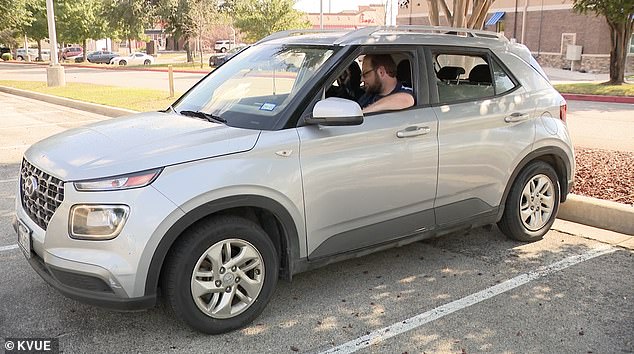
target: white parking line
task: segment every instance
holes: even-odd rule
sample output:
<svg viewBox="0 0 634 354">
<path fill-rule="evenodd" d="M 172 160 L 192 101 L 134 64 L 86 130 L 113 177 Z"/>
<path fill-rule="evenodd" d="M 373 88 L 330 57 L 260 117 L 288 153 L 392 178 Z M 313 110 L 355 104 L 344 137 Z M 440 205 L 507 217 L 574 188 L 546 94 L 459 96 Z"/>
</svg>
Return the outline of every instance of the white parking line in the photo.
<svg viewBox="0 0 634 354">
<path fill-rule="evenodd" d="M 83 125 L 88 123 L 97 122 L 105 119 L 89 119 L 91 120 L 69 121 L 64 122 L 42 123 L 36 123 L 32 124 L 18 125 L 6 126 L 0 127 L 0 130 L 9 129 L 15 129 L 30 128 L 37 127 L 58 126 L 64 124 L 79 125 Z"/>
<path fill-rule="evenodd" d="M 7 183 L 16 182 L 18 181 L 17 177 L 16 179 L 12 179 L 0 180 L 0 183 Z"/>
<path fill-rule="evenodd" d="M 611 253 L 617 250 L 612 247 L 602 247 L 590 251 L 584 254 L 570 257 L 547 266 L 541 267 L 535 271 L 521 275 L 489 288 L 410 318 L 375 331 L 369 334 L 340 345 L 322 353 L 352 353 L 356 351 L 373 345 L 422 326 L 428 323 L 460 310 L 471 306 L 516 288 L 537 279 L 580 263 L 605 254 Z"/>
<path fill-rule="evenodd" d="M 0 252 L 8 251 L 10 250 L 17 249 L 19 246 L 17 244 L 13 244 L 15 245 L 5 246 L 0 247 Z"/>
</svg>

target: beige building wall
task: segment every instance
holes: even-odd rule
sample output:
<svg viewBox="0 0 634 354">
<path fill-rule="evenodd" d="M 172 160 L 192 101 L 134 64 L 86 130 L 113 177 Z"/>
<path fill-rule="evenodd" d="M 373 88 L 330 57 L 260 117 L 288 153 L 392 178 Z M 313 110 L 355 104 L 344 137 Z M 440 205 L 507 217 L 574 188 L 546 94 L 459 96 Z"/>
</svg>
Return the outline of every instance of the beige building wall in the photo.
<svg viewBox="0 0 634 354">
<path fill-rule="evenodd" d="M 324 29 L 354 29 L 369 26 L 381 26 L 385 24 L 385 6 L 381 4 L 372 4 L 374 5 L 363 6 L 359 6 L 358 10 L 346 11 L 335 13 L 324 13 L 323 18 Z M 320 13 L 307 13 L 306 16 L 307 20 L 312 24 L 313 28 L 318 29 L 320 26 Z"/>
<path fill-rule="evenodd" d="M 585 15 L 577 14 L 572 10 L 573 0 L 517 0 L 517 14 L 514 0 L 496 0 L 489 10 L 488 19 L 496 12 L 501 11 L 505 13 L 498 25 L 486 26 L 486 30 L 503 32 L 507 38 L 513 38 L 525 44 L 542 64 L 553 67 L 570 67 L 570 61 L 565 59 L 568 44 L 582 46 L 582 60 L 575 62 L 575 69 L 604 73 L 609 71 L 610 30 L 604 17 L 591 14 Z M 399 7 L 397 18 L 397 25 L 429 25 L 428 11 L 428 0 L 409 0 L 409 7 Z M 634 72 L 634 54 L 628 57 L 627 72 Z M 522 24 L 526 3 L 526 29 L 522 39 Z M 440 25 L 448 24 L 441 9 L 440 14 Z M 453 0 L 446 0 L 449 8 L 453 10 Z"/>
</svg>

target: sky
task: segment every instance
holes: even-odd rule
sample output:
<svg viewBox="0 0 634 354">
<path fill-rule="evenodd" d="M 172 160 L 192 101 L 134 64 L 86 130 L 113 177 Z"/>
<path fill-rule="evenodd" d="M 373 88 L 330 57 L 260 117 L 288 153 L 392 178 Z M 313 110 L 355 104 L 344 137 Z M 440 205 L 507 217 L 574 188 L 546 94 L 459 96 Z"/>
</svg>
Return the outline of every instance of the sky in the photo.
<svg viewBox="0 0 634 354">
<path fill-rule="evenodd" d="M 323 0 L 323 9 L 324 13 L 332 12 L 333 13 L 339 12 L 345 10 L 356 10 L 359 5 L 378 4 L 384 4 L 387 0 Z M 302 11 L 309 12 L 317 13 L 320 11 L 319 0 L 298 0 L 296 3 L 295 8 Z M 328 10 L 330 5 L 330 11 Z"/>
</svg>

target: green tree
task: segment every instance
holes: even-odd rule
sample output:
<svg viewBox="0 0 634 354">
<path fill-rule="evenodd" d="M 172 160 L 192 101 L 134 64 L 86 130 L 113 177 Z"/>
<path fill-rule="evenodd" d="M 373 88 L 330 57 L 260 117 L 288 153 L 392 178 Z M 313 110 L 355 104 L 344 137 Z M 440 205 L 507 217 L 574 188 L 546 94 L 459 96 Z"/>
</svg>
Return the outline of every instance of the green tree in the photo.
<svg viewBox="0 0 634 354">
<path fill-rule="evenodd" d="M 104 5 L 103 15 L 110 29 L 109 34 L 113 37 L 119 39 L 126 39 L 128 42 L 128 47 L 130 52 L 132 51 L 131 44 L 131 40 L 143 40 L 147 38 L 144 33 L 146 29 L 152 27 L 155 19 L 155 1 L 149 0 L 102 0 Z"/>
<path fill-rule="evenodd" d="M 248 41 L 256 41 L 272 33 L 284 30 L 310 28 L 311 24 L 305 19 L 303 13 L 293 8 L 295 2 L 292 0 L 231 0 L 226 6 L 233 11 L 235 25 L 245 34 Z"/>
<path fill-rule="evenodd" d="M 27 5 L 31 0 L 0 0 L 0 40 L 3 44 L 18 47 L 23 41 L 24 31 L 24 27 L 30 24 L 33 20 L 32 14 L 27 7 Z"/>
<path fill-rule="evenodd" d="M 160 0 L 158 13 L 160 18 L 167 24 L 166 30 L 171 33 L 175 40 L 184 39 L 188 62 L 193 62 L 193 57 L 189 41 L 195 38 L 199 39 L 208 32 L 211 27 L 220 23 L 226 22 L 218 11 L 218 0 Z"/>
<path fill-rule="evenodd" d="M 610 54 L 610 81 L 605 84 L 619 85 L 624 83 L 624 76 L 627 56 L 634 26 L 634 0 L 574 0 L 574 11 L 581 13 L 593 12 L 598 16 L 604 16 L 610 28 L 611 47 Z"/>
<path fill-rule="evenodd" d="M 62 41 L 72 43 L 81 43 L 83 48 L 83 54 L 84 60 L 86 60 L 88 39 L 99 39 L 105 37 L 107 24 L 103 14 L 105 9 L 101 0 L 57 0 L 55 12 L 58 36 Z"/>
<path fill-rule="evenodd" d="M 31 15 L 31 21 L 25 21 L 23 25 L 22 31 L 27 34 L 28 37 L 38 42 L 38 56 L 39 60 L 42 60 L 42 45 L 41 41 L 48 38 L 48 26 L 45 0 L 31 0 L 26 5 L 27 10 Z M 55 55 L 55 50 L 51 48 L 51 55 Z"/>
</svg>

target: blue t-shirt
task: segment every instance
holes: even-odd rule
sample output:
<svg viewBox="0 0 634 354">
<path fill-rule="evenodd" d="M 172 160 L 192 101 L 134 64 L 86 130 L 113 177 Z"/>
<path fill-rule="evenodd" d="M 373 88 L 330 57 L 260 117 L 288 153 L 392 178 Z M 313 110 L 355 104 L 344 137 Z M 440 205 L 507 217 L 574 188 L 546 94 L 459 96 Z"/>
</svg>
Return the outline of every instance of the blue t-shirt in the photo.
<svg viewBox="0 0 634 354">
<path fill-rule="evenodd" d="M 359 98 L 358 102 L 362 109 L 374 103 L 384 97 L 387 97 L 377 94 L 369 94 L 365 93 Z M 399 81 L 394 89 L 389 95 L 402 92 L 408 93 L 413 96 L 413 89 L 402 85 Z"/>
</svg>

